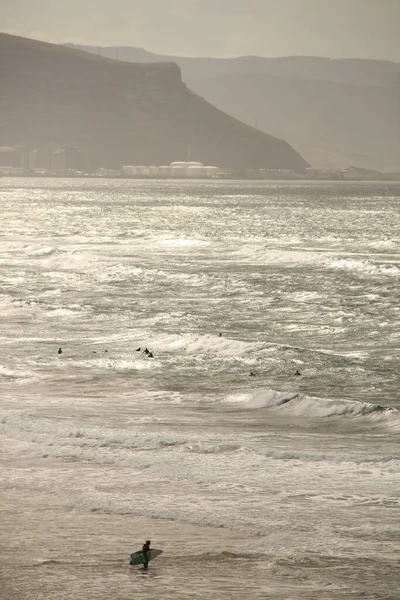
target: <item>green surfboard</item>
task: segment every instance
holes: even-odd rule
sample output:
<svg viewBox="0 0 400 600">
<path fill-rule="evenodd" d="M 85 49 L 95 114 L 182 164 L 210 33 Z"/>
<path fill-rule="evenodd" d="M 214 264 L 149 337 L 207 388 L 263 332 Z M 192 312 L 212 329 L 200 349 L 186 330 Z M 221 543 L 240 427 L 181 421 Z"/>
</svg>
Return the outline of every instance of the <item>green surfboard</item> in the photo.
<svg viewBox="0 0 400 600">
<path fill-rule="evenodd" d="M 145 555 L 142 551 L 139 551 L 131 554 L 130 565 L 135 565 L 144 564 L 160 555 L 163 551 L 158 549 L 151 549 L 146 553 L 147 557 L 147 559 Z"/>
</svg>

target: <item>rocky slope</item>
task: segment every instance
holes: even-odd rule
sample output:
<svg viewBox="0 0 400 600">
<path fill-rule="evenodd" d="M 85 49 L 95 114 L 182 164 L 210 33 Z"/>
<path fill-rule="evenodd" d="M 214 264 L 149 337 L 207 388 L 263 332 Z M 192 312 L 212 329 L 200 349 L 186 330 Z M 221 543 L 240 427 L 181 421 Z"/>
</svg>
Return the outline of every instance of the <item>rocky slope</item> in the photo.
<svg viewBox="0 0 400 600">
<path fill-rule="evenodd" d="M 182 81 L 179 67 L 174 63 L 138 64 L 116 61 L 77 50 L 0 33 L 0 146 L 23 143 L 29 148 L 51 142 L 61 146 L 71 144 L 79 147 L 87 157 L 89 169 L 99 166 L 118 167 L 124 164 L 162 165 L 175 160 L 189 159 L 228 168 L 290 168 L 301 172 L 306 166 L 304 159 L 284 141 L 263 133 L 228 116 L 188 89 Z"/>
<path fill-rule="evenodd" d="M 181 67 L 183 79 L 191 89 L 225 112 L 250 125 L 257 124 L 257 128 L 288 141 L 314 166 L 343 167 L 354 164 L 364 167 L 386 170 L 400 170 L 400 65 L 389 61 L 354 59 L 333 60 L 315 57 L 291 57 L 279 58 L 245 57 L 227 59 L 174 57 L 156 55 L 139 48 L 129 47 L 100 48 L 102 55 L 127 60 L 150 62 L 163 60 L 176 62 Z M 99 52 L 99 48 L 81 47 L 91 52 Z"/>
</svg>

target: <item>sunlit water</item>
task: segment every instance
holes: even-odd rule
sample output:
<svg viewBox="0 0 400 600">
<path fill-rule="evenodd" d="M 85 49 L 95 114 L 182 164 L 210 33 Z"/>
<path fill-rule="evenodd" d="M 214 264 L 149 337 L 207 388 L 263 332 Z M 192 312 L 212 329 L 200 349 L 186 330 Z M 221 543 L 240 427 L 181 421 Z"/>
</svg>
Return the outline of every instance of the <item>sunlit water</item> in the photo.
<svg viewBox="0 0 400 600">
<path fill-rule="evenodd" d="M 399 359 L 400 355 L 400 186 L 393 184 L 111 181 L 107 180 L 0 179 L 0 302 L 1 306 L 0 417 L 2 526 L 0 530 L 2 597 L 7 600 L 243 599 L 400 599 Z M 146 538 L 165 552 L 144 571 L 129 565 L 129 554 L 140 548 Z"/>
</svg>

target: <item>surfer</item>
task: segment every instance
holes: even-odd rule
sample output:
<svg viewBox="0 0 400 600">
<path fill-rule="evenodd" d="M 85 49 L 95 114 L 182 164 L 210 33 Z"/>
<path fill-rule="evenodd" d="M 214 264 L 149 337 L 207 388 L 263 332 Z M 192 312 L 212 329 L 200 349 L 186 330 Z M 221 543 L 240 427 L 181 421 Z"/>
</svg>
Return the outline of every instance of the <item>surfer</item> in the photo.
<svg viewBox="0 0 400 600">
<path fill-rule="evenodd" d="M 135 350 L 137 351 L 141 351 L 141 347 L 139 347 Z"/>
<path fill-rule="evenodd" d="M 149 353 L 149 349 L 148 351 L 147 346 L 144 351 L 144 353 L 148 355 Z"/>
<path fill-rule="evenodd" d="M 62 351 L 61 346 L 58 350 L 58 354 L 62 354 Z"/>
<path fill-rule="evenodd" d="M 147 570 L 149 560 L 147 554 L 149 552 L 150 548 L 151 541 L 149 540 L 147 540 L 143 546 L 142 549 L 142 553 L 144 554 L 146 561 L 143 565 L 143 568 Z"/>
<path fill-rule="evenodd" d="M 296 371 L 295 375 L 299 376 L 303 375 L 298 371 L 300 370 L 296 370 Z"/>
<path fill-rule="evenodd" d="M 154 358 L 154 356 L 152 352 L 150 352 L 152 351 L 148 352 L 148 358 Z"/>
<path fill-rule="evenodd" d="M 251 371 L 249 376 L 255 376 L 255 374 Z"/>
</svg>

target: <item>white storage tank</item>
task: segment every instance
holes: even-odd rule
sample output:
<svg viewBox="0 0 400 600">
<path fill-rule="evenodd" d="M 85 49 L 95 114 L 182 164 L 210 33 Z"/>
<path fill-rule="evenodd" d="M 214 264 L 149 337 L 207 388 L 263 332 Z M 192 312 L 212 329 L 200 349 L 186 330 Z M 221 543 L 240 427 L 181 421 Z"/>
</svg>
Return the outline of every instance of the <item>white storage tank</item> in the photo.
<svg viewBox="0 0 400 600">
<path fill-rule="evenodd" d="M 169 166 L 164 166 L 166 165 L 158 167 L 159 175 L 165 177 L 170 177 L 171 175 L 171 167 Z"/>
<path fill-rule="evenodd" d="M 192 178 L 204 178 L 206 175 L 206 171 L 204 167 L 200 165 L 194 165 L 196 166 L 192 166 L 187 169 L 188 173 L 188 176 Z"/>
<path fill-rule="evenodd" d="M 205 170 L 207 177 L 212 177 L 216 175 L 220 172 L 220 168 L 215 166 L 207 166 L 206 165 Z"/>
<path fill-rule="evenodd" d="M 122 174 L 126 176 L 131 176 L 136 175 L 136 167 L 134 166 L 123 166 L 122 169 Z"/>
<path fill-rule="evenodd" d="M 171 162 L 170 165 L 171 168 L 183 168 L 187 166 L 187 163 L 183 161 L 174 161 L 176 162 Z"/>
<path fill-rule="evenodd" d="M 148 174 L 148 168 L 145 166 L 137 166 L 136 169 L 136 174 L 139 175 L 147 176 Z"/>
<path fill-rule="evenodd" d="M 203 163 L 200 162 L 191 161 L 186 163 L 186 165 L 189 167 L 203 167 Z"/>
<path fill-rule="evenodd" d="M 159 168 L 155 166 L 149 166 L 148 168 L 148 172 L 149 176 L 156 177 L 159 175 Z"/>
<path fill-rule="evenodd" d="M 177 166 L 171 166 L 170 170 L 171 176 L 171 177 L 176 178 L 183 178 L 187 176 L 186 174 L 187 170 L 186 166 L 179 166 L 175 165 Z"/>
</svg>

